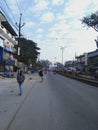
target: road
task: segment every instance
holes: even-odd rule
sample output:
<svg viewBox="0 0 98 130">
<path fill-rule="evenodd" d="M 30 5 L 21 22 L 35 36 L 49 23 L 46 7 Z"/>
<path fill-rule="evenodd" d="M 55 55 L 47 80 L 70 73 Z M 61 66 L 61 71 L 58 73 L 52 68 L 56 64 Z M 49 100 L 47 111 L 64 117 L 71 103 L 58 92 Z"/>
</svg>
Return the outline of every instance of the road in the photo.
<svg viewBox="0 0 98 130">
<path fill-rule="evenodd" d="M 32 88 L 24 102 L 22 103 L 17 112 L 11 121 L 7 129 L 8 130 L 98 130 L 98 88 L 93 86 L 88 85 L 75 80 L 64 77 L 57 74 L 55 75 L 51 72 L 44 77 L 44 81 L 40 82 L 38 78 L 36 82 L 36 83 Z"/>
</svg>

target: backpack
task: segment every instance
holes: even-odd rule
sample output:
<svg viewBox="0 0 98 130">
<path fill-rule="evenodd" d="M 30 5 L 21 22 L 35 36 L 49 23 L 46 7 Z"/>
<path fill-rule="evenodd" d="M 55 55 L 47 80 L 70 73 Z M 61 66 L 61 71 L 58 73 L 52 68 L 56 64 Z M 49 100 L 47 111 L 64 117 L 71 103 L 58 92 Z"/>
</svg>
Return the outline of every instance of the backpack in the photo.
<svg viewBox="0 0 98 130">
<path fill-rule="evenodd" d="M 25 79 L 25 76 L 23 75 L 18 75 L 17 78 L 17 82 L 19 83 L 23 83 Z"/>
<path fill-rule="evenodd" d="M 43 72 L 41 71 L 39 71 L 39 76 L 43 76 Z"/>
</svg>

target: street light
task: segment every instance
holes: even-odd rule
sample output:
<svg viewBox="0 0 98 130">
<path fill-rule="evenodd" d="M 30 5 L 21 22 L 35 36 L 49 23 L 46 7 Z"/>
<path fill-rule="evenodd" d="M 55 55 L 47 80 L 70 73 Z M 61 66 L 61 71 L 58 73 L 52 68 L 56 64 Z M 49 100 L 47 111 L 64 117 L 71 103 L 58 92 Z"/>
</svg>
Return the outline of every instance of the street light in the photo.
<svg viewBox="0 0 98 130">
<path fill-rule="evenodd" d="M 60 46 L 60 48 L 62 52 L 62 66 L 63 64 L 63 53 L 66 46 Z M 59 38 L 56 38 L 57 41 Z M 64 37 L 63 39 L 65 39 Z"/>
<path fill-rule="evenodd" d="M 62 52 L 62 66 L 63 64 L 63 52 L 65 48 L 66 47 L 61 46 L 60 48 Z"/>
</svg>

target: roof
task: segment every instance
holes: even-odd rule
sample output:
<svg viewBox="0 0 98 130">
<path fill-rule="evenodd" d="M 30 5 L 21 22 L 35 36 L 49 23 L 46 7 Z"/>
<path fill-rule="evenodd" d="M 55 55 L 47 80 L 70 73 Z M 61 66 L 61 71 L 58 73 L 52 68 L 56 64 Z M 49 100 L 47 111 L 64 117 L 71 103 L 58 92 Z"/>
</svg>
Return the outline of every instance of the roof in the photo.
<svg viewBox="0 0 98 130">
<path fill-rule="evenodd" d="M 98 49 L 94 50 L 96 51 L 89 52 L 87 53 L 89 58 L 98 56 Z M 81 58 L 85 56 L 84 53 L 83 55 L 77 56 L 75 57 L 77 58 Z"/>
<path fill-rule="evenodd" d="M 89 57 L 93 57 L 98 56 L 98 48 L 96 51 L 90 52 L 88 54 Z"/>
<path fill-rule="evenodd" d="M 0 10 L 0 19 L 1 23 L 13 36 L 17 36 L 17 34 L 13 28 L 4 15 Z"/>
<path fill-rule="evenodd" d="M 4 21 L 0 23 L 13 35 L 13 36 L 17 36 L 17 34 L 9 23 L 8 21 Z"/>
<path fill-rule="evenodd" d="M 0 10 L 0 21 L 6 21 L 6 19 L 2 12 Z"/>
</svg>

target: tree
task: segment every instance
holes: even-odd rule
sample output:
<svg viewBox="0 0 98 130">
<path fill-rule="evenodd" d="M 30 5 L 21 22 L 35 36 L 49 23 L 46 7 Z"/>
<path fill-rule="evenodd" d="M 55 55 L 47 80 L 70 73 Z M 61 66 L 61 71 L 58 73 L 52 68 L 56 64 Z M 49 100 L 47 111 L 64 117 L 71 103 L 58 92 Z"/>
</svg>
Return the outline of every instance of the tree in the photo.
<svg viewBox="0 0 98 130">
<path fill-rule="evenodd" d="M 30 64 L 34 65 L 36 62 L 37 58 L 40 53 L 38 51 L 41 49 L 37 47 L 37 43 L 33 42 L 32 40 L 28 40 L 24 38 L 21 38 L 20 41 L 20 62 L 22 62 L 27 65 L 31 65 Z"/>
<path fill-rule="evenodd" d="M 98 10 L 97 12 L 90 14 L 92 15 L 87 16 L 82 19 L 82 23 L 88 26 L 88 27 L 92 27 L 94 29 L 98 32 Z"/>
<path fill-rule="evenodd" d="M 47 70 L 47 68 L 48 70 L 51 64 L 51 62 L 47 60 L 41 60 L 39 61 L 38 61 L 37 65 L 39 68 L 43 68 Z"/>
<path fill-rule="evenodd" d="M 88 26 L 89 27 L 93 27 L 91 28 L 96 29 L 94 30 L 98 32 L 98 10 L 97 12 L 90 14 L 92 15 L 87 16 L 82 19 L 82 23 Z M 98 49 L 98 37 L 97 40 L 95 38 L 96 45 Z"/>
</svg>

